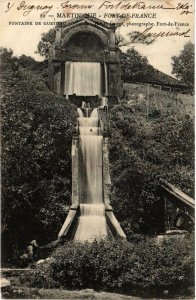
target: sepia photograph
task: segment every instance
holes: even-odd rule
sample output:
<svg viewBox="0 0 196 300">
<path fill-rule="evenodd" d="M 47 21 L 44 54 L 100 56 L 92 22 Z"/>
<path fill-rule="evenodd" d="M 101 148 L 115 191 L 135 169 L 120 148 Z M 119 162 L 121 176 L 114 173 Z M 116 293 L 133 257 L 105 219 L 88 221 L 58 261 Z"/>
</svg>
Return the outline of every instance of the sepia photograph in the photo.
<svg viewBox="0 0 196 300">
<path fill-rule="evenodd" d="M 0 75 L 1 91 L 1 299 L 98 299 L 119 300 L 160 299 L 195 299 L 195 202 L 194 198 L 195 180 L 194 166 L 195 148 L 195 86 L 194 1 L 162 0 L 66 0 L 2 0 L 0 4 L 1 14 Z"/>
</svg>

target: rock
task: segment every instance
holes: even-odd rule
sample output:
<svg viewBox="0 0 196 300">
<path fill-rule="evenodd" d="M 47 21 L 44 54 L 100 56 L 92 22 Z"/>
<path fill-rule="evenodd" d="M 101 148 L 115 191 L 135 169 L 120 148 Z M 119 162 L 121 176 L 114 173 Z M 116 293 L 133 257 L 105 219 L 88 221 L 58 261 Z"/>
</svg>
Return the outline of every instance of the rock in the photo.
<svg viewBox="0 0 196 300">
<path fill-rule="evenodd" d="M 37 265 L 40 264 L 44 263 L 46 260 L 45 259 L 41 259 L 36 262 Z"/>
<path fill-rule="evenodd" d="M 168 230 L 166 231 L 166 235 L 177 235 L 188 234 L 188 231 L 184 230 L 177 229 L 173 230 Z"/>
<path fill-rule="evenodd" d="M 51 260 L 49 257 L 45 259 L 41 259 L 36 262 L 36 266 L 38 264 L 42 264 L 43 263 Z"/>
<path fill-rule="evenodd" d="M 128 105 L 132 106 L 134 104 L 134 100 L 129 100 L 128 103 Z"/>
<path fill-rule="evenodd" d="M 80 291 L 83 291 L 81 292 L 88 293 L 93 293 L 95 291 L 92 289 L 84 289 Z"/>
<path fill-rule="evenodd" d="M 11 286 L 11 285 L 10 281 L 5 278 L 1 278 L 0 281 L 1 288 L 9 286 Z"/>
<path fill-rule="evenodd" d="M 140 100 L 142 100 L 146 97 L 142 94 L 138 94 L 138 99 Z"/>
</svg>

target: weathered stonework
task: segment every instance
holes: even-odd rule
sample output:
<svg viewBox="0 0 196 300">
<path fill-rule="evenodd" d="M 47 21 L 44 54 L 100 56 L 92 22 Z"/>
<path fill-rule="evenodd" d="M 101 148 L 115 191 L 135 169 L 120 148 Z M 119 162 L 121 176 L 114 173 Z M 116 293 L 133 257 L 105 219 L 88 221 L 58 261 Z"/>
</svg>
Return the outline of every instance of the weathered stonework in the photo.
<svg viewBox="0 0 196 300">
<path fill-rule="evenodd" d="M 103 138 L 103 186 L 104 200 L 106 207 L 110 206 L 110 194 L 111 182 L 109 170 L 109 165 L 108 148 L 108 137 L 104 137 L 106 138 Z"/>
<path fill-rule="evenodd" d="M 110 204 L 110 198 L 111 182 L 109 168 L 109 122 L 108 107 L 107 106 L 103 107 L 99 107 L 98 111 L 100 124 L 101 129 L 103 134 L 102 155 L 102 169 L 103 191 L 103 196 L 105 208 L 105 215 L 108 228 L 108 233 L 115 237 L 126 238 L 125 234 L 122 229 L 113 212 L 113 210 Z M 72 239 L 74 238 L 78 222 L 79 212 L 79 197 L 81 186 L 82 181 L 79 174 L 80 164 L 81 159 L 79 155 L 80 150 L 79 143 L 79 133 L 77 129 L 73 136 L 72 143 L 72 203 L 67 217 L 58 235 L 58 238 Z"/>
<path fill-rule="evenodd" d="M 104 108 L 100 107 L 98 111 L 99 113 L 100 126 L 104 137 L 108 137 L 109 135 L 109 122 L 108 107 L 106 106 L 102 107 Z"/>
<path fill-rule="evenodd" d="M 111 182 L 109 170 L 109 148 L 108 150 L 109 144 L 109 140 L 106 136 L 103 140 L 103 191 L 104 195 L 105 211 L 107 224 L 113 236 L 115 237 L 117 236 L 122 238 L 125 239 L 126 237 L 122 229 L 113 212 L 112 206 L 110 204 L 110 198 Z"/>
<path fill-rule="evenodd" d="M 73 237 L 74 233 L 75 224 L 76 224 L 78 218 L 79 198 L 79 184 L 78 180 L 79 170 L 79 160 L 78 153 L 79 149 L 78 144 L 78 135 L 77 133 L 73 135 L 72 144 L 72 177 L 72 204 L 69 210 L 68 216 L 67 217 L 58 235 L 58 239 L 64 237 L 68 239 L 70 239 Z"/>
<path fill-rule="evenodd" d="M 86 17 L 84 18 L 79 18 L 68 21 L 60 27 L 56 27 L 56 36 L 55 41 L 49 52 L 49 69 L 48 73 L 49 75 L 48 82 L 51 89 L 58 94 L 64 95 L 65 73 L 65 64 L 67 61 L 78 62 L 100 62 L 102 67 L 103 73 L 104 90 L 103 94 L 108 97 L 110 106 L 110 99 L 116 99 L 122 95 L 121 75 L 120 52 L 119 48 L 116 45 L 115 30 L 116 28 L 114 24 L 110 24 L 95 18 L 90 18 Z"/>
<path fill-rule="evenodd" d="M 78 183 L 79 169 L 79 165 L 78 148 L 79 150 L 78 143 L 78 136 L 73 136 L 72 143 L 72 204 L 77 205 L 79 204 L 79 190 Z"/>
</svg>

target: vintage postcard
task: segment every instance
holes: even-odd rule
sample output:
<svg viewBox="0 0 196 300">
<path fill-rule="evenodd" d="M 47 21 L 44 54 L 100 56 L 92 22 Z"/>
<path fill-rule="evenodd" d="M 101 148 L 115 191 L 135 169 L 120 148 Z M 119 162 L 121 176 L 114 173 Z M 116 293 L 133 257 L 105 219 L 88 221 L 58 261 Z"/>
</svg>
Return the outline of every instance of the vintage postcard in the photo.
<svg viewBox="0 0 196 300">
<path fill-rule="evenodd" d="M 194 299 L 194 207 L 194 70 L 195 66 L 194 25 L 194 0 L 186 0 L 1 0 L 1 158 L 1 287 L 2 297 L 8 299 L 134 299 Z"/>
</svg>

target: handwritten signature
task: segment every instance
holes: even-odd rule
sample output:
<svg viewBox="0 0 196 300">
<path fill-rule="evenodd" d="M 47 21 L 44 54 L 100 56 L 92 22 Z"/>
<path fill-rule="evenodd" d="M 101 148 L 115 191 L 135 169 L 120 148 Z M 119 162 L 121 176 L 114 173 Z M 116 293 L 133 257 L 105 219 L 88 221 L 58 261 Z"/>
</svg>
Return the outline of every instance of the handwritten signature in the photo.
<svg viewBox="0 0 196 300">
<path fill-rule="evenodd" d="M 193 13 L 192 9 L 192 5 L 187 3 L 183 4 L 184 3 L 178 3 L 176 7 L 166 6 L 162 5 L 150 5 L 145 3 L 144 1 L 128 2 L 125 4 L 121 1 L 117 2 L 111 1 L 104 1 L 97 6 L 89 2 L 90 3 L 85 2 L 85 6 L 82 2 L 72 2 L 72 0 L 66 0 L 68 1 L 61 2 L 60 5 L 62 9 L 74 9 L 81 10 L 88 9 L 93 10 L 91 9 L 105 10 L 118 9 L 123 11 L 134 10 L 147 10 L 145 9 L 152 10 L 174 10 L 178 11 L 180 15 L 185 15 Z M 18 5 L 14 2 L 8 2 L 6 8 L 5 13 L 7 13 L 15 7 L 19 11 L 23 11 L 23 16 L 27 16 L 34 11 L 38 11 L 41 12 L 40 17 L 43 18 L 54 8 L 54 5 L 40 5 L 28 4 L 23 0 Z"/>
<path fill-rule="evenodd" d="M 28 15 L 33 11 L 42 11 L 40 17 L 43 18 L 52 10 L 53 6 L 54 5 L 29 5 L 24 1 L 23 1 L 15 8 L 19 11 L 23 11 L 23 16 L 27 16 Z M 12 9 L 15 5 L 15 2 L 11 4 L 12 3 L 8 2 L 7 7 L 7 9 L 5 11 L 6 13 Z"/>
<path fill-rule="evenodd" d="M 131 39 L 131 42 L 143 42 L 147 44 L 150 44 L 154 42 L 157 38 L 170 37 L 174 36 L 179 37 L 183 37 L 188 38 L 190 37 L 189 32 L 190 34 L 190 29 L 180 32 L 182 31 L 165 31 L 155 32 L 151 32 L 151 29 L 154 27 L 152 26 L 145 29 L 145 30 L 141 32 L 137 32 L 134 37 L 133 36 L 132 38 L 130 34 Z"/>
</svg>

